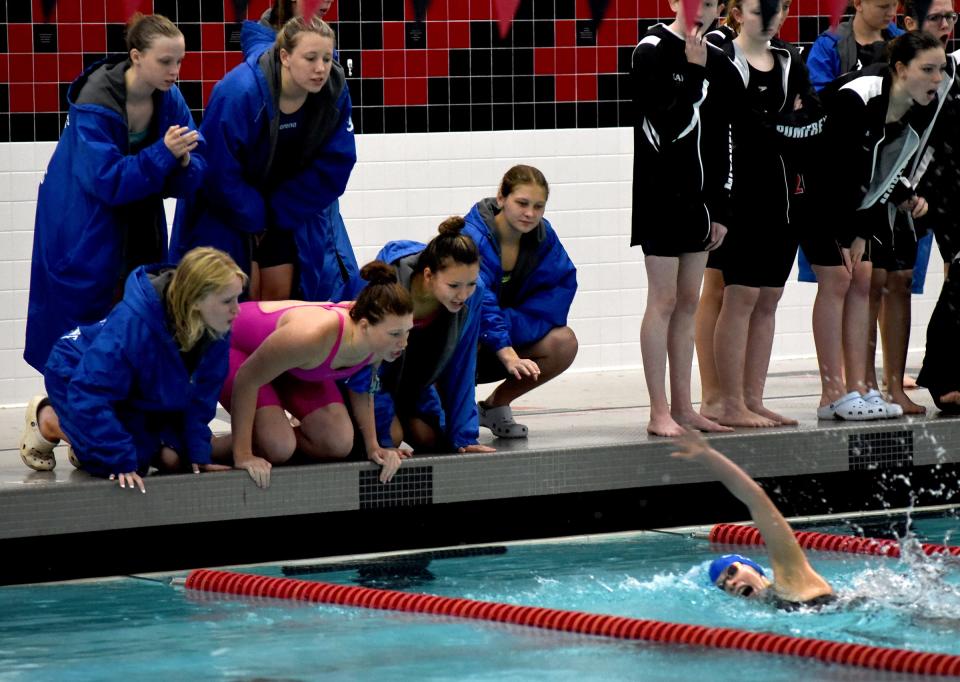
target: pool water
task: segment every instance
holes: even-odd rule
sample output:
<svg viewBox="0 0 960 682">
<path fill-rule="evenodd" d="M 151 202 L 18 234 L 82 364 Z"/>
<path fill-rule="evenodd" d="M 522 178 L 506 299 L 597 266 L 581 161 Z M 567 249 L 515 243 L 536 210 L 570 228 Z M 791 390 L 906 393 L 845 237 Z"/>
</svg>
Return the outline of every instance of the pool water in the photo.
<svg viewBox="0 0 960 682">
<path fill-rule="evenodd" d="M 108 581 L 0 588 L 0 680 L 419 680 L 711 680 L 899 680 L 907 677 L 781 657 L 604 639 L 491 623 L 195 593 L 160 582 L 125 578 Z M 396 577 L 360 578 L 356 571 L 324 572 L 302 578 L 506 602 L 770 632 L 884 646 L 960 654 L 960 561 L 910 555 L 902 560 L 810 552 L 811 562 L 841 593 L 840 604 L 820 611 L 788 613 L 729 597 L 707 584 L 707 563 L 717 552 L 701 539 L 644 532 L 624 537 L 510 546 L 504 555 L 435 560 L 428 567 Z M 947 543 L 960 528 L 956 517 L 917 520 L 913 528 L 921 541 Z M 280 566 L 242 570 L 282 576 Z M 763 550 L 749 554 L 768 566 Z"/>
</svg>

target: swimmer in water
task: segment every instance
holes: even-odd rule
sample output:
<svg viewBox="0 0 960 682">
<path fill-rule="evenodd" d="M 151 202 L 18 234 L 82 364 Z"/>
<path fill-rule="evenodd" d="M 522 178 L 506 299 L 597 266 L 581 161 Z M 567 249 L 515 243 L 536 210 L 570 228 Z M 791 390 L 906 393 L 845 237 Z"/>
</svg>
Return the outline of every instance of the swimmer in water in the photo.
<svg viewBox="0 0 960 682">
<path fill-rule="evenodd" d="M 731 595 L 768 602 L 781 609 L 790 610 L 806 607 L 818 607 L 836 600 L 836 595 L 830 584 L 811 567 L 789 524 L 761 487 L 737 465 L 715 449 L 697 432 L 688 430 L 675 441 L 679 449 L 671 455 L 682 460 L 698 462 L 710 471 L 736 497 L 748 507 L 752 518 L 768 549 L 773 571 L 773 578 L 768 578 L 762 567 L 754 561 L 738 554 L 730 554 L 719 557 L 712 562 L 709 569 L 710 580 L 719 588 Z"/>
</svg>

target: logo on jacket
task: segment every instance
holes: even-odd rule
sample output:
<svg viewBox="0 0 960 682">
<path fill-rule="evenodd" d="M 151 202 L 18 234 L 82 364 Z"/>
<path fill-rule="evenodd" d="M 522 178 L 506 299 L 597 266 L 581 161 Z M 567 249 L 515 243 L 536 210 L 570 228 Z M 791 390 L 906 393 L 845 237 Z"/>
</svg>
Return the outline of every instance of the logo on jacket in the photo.
<svg viewBox="0 0 960 682">
<path fill-rule="evenodd" d="M 684 78 L 683 74 L 677 73 L 673 73 L 672 76 L 674 81 L 677 82 L 682 83 L 684 82 Z"/>
<path fill-rule="evenodd" d="M 348 131 L 346 132 L 353 132 L 354 130 L 354 125 L 352 121 L 352 117 L 348 119 L 347 126 L 346 130 Z"/>
</svg>

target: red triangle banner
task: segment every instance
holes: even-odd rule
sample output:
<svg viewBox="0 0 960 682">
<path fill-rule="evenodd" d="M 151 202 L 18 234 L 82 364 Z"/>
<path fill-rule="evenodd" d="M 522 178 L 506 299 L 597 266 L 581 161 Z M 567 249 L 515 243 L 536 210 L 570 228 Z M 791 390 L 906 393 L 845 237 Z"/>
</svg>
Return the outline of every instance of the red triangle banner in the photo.
<svg viewBox="0 0 960 682">
<path fill-rule="evenodd" d="M 701 4 L 701 0 L 682 0 L 682 6 L 685 26 L 688 33 L 693 30 Z"/>
<path fill-rule="evenodd" d="M 495 12 L 498 22 L 500 38 L 504 39 L 509 31 L 521 0 L 495 0 L 494 5 Z"/>
<path fill-rule="evenodd" d="M 303 18 L 308 22 L 315 15 L 320 4 L 320 0 L 300 0 L 301 9 Z"/>
<path fill-rule="evenodd" d="M 139 10 L 141 4 L 141 0 L 124 0 L 124 16 L 128 19 L 136 12 Z"/>
<path fill-rule="evenodd" d="M 830 12 L 830 24 L 831 28 L 836 28 L 838 25 L 842 16 L 848 5 L 848 0 L 830 0 L 829 4 Z"/>
</svg>

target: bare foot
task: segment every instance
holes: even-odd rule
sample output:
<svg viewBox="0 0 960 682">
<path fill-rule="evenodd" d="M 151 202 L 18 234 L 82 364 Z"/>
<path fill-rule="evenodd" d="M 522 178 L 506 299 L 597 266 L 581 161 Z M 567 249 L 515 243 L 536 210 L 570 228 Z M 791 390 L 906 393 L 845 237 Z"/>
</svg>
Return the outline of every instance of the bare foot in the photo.
<svg viewBox="0 0 960 682">
<path fill-rule="evenodd" d="M 917 415 L 926 413 L 926 407 L 916 403 L 909 398 L 903 393 L 891 393 L 888 400 L 890 402 L 894 402 L 902 408 L 905 415 Z"/>
<path fill-rule="evenodd" d="M 960 404 L 960 391 L 952 391 L 940 397 L 940 402 L 945 403 Z"/>
<path fill-rule="evenodd" d="M 702 417 L 715 422 L 722 409 L 722 403 L 719 401 L 702 401 L 699 412 Z"/>
<path fill-rule="evenodd" d="M 721 424 L 728 426 L 738 427 L 763 428 L 775 427 L 779 424 L 772 420 L 757 414 L 744 407 L 737 408 L 725 408 L 718 417 L 717 421 Z"/>
<path fill-rule="evenodd" d="M 798 425 L 798 421 L 775 412 L 768 409 L 761 404 L 760 405 L 748 404 L 748 409 L 755 414 L 762 416 L 775 422 L 779 425 L 786 426 L 793 426 Z"/>
<path fill-rule="evenodd" d="M 692 410 L 679 413 L 671 413 L 674 420 L 678 423 L 688 428 L 706 432 L 720 433 L 723 432 L 733 432 L 732 428 L 719 424 L 703 415 L 701 410 L 700 414 Z"/>
<path fill-rule="evenodd" d="M 670 437 L 680 437 L 686 430 L 670 416 L 666 415 L 667 416 L 657 417 L 652 416 L 647 428 L 647 433 L 651 435 Z"/>
<path fill-rule="evenodd" d="M 903 390 L 914 390 L 918 388 L 918 386 L 915 378 L 908 374 L 904 374 L 903 381 Z"/>
</svg>

